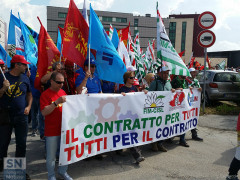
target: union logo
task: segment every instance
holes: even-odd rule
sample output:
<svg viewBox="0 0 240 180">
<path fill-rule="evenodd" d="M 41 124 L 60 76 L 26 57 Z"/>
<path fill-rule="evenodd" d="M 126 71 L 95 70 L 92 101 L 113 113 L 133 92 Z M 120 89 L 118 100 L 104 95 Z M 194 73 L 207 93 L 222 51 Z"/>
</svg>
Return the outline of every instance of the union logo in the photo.
<svg viewBox="0 0 240 180">
<path fill-rule="evenodd" d="M 66 41 L 70 41 L 73 37 L 74 30 L 75 31 L 80 30 L 78 28 L 74 27 L 73 22 L 71 23 L 67 23 L 66 28 L 66 30 L 64 34 L 64 40 Z"/>
<path fill-rule="evenodd" d="M 185 96 L 184 92 L 176 92 L 176 94 L 174 96 L 173 100 L 172 100 L 169 102 L 170 106 L 175 107 L 180 106 L 182 103 L 185 97 Z"/>
<path fill-rule="evenodd" d="M 143 112 L 144 114 L 155 113 L 163 112 L 164 102 L 163 104 L 162 99 L 166 96 L 159 95 L 158 97 L 157 94 L 154 92 L 152 92 L 151 95 L 147 95 L 147 98 L 145 99 L 144 110 Z"/>
</svg>

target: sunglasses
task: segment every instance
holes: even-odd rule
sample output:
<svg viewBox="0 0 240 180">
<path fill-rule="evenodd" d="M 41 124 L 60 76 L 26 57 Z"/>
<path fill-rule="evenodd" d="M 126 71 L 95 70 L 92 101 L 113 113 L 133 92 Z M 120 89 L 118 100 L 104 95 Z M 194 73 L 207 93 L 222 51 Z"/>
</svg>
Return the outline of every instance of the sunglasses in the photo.
<svg viewBox="0 0 240 180">
<path fill-rule="evenodd" d="M 135 79 L 135 77 L 129 77 L 129 79 Z"/>
<path fill-rule="evenodd" d="M 53 81 L 56 82 L 58 84 L 64 84 L 64 81 Z"/>
<path fill-rule="evenodd" d="M 96 68 L 96 66 L 94 65 L 90 65 L 91 68 Z"/>
</svg>

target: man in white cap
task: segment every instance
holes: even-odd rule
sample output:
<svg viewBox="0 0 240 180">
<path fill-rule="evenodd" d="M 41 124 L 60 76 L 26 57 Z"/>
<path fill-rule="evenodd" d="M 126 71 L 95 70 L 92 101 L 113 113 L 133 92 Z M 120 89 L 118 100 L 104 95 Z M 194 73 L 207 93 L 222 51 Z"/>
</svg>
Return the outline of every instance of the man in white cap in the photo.
<svg viewBox="0 0 240 180">
<path fill-rule="evenodd" d="M 168 81 L 169 75 L 170 68 L 169 70 L 168 66 L 162 66 L 164 67 L 159 66 L 157 70 L 157 77 L 151 83 L 149 89 L 149 91 L 170 91 L 175 92 L 175 89 L 172 88 L 170 81 Z M 163 142 L 161 139 L 160 141 L 153 143 L 152 144 L 152 150 L 154 151 L 158 151 L 167 152 L 167 149 L 163 146 Z"/>
<path fill-rule="evenodd" d="M 189 71 L 192 77 L 189 77 L 187 81 L 188 83 L 188 87 L 191 88 L 197 88 L 201 93 L 202 89 L 200 85 L 199 82 L 196 78 L 196 77 L 198 73 L 198 71 L 194 68 L 189 68 Z M 196 129 L 197 128 L 191 130 L 192 135 L 192 139 L 198 141 L 203 141 L 203 139 L 199 137 L 198 136 Z"/>
</svg>

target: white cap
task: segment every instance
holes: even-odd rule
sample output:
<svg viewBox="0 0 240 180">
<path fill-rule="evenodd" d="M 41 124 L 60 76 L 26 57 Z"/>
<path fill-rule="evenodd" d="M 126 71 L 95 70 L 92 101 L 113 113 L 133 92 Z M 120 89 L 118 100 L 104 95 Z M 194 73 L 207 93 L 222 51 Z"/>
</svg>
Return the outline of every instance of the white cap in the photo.
<svg viewBox="0 0 240 180">
<path fill-rule="evenodd" d="M 132 66 L 128 66 L 127 69 L 127 71 L 136 71 L 136 68 Z"/>
<path fill-rule="evenodd" d="M 192 72 L 197 70 L 194 68 L 189 68 L 189 72 Z"/>
<path fill-rule="evenodd" d="M 160 71 L 158 72 L 162 72 L 163 70 L 163 72 L 165 71 L 169 71 L 171 70 L 167 67 L 169 66 L 164 66 L 158 70 Z"/>
</svg>

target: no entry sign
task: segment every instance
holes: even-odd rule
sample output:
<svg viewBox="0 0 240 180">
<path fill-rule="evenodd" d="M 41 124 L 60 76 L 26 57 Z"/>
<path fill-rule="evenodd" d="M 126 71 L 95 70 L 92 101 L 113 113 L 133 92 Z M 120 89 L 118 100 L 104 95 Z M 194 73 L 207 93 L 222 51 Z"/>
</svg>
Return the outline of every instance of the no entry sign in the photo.
<svg viewBox="0 0 240 180">
<path fill-rule="evenodd" d="M 201 13 L 198 19 L 198 23 L 201 28 L 205 29 L 209 29 L 213 27 L 215 25 L 216 21 L 216 17 L 212 12 L 206 11 L 207 12 L 203 12 L 202 15 Z"/>
</svg>

